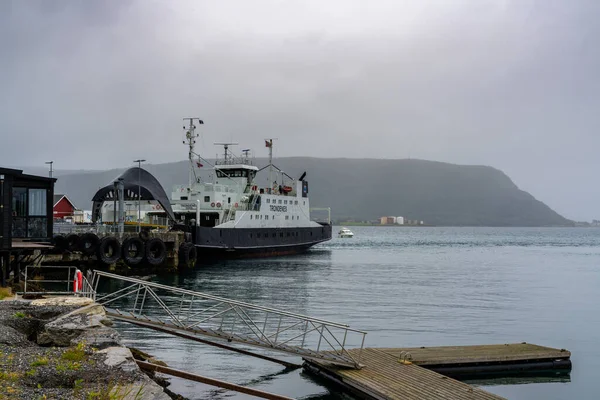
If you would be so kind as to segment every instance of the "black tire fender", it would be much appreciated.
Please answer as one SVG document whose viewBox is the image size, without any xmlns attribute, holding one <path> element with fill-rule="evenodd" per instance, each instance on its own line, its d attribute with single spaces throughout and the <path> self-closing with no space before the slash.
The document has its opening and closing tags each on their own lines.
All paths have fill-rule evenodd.
<svg viewBox="0 0 600 400">
<path fill-rule="evenodd" d="M 60 234 L 54 236 L 52 241 L 56 249 L 63 251 L 67 250 L 68 246 L 68 242 L 65 236 Z"/>
<path fill-rule="evenodd" d="M 179 248 L 179 267 L 192 268 L 195 266 L 197 259 L 197 251 L 196 246 L 192 243 L 187 242 L 181 244 Z"/>
<path fill-rule="evenodd" d="M 129 237 L 122 242 L 121 249 L 122 257 L 124 261 L 128 266 L 133 267 L 138 265 L 144 260 L 145 252 L 146 248 L 144 242 L 138 237 Z"/>
<path fill-rule="evenodd" d="M 69 234 L 66 238 L 66 239 L 68 243 L 67 250 L 72 251 L 70 252 L 78 251 L 79 249 L 80 238 L 79 235 L 75 234 Z"/>
<path fill-rule="evenodd" d="M 85 255 L 89 256 L 95 254 L 95 253 L 100 242 L 99 238 L 96 234 L 88 232 L 81 235 L 79 243 L 79 250 Z"/>
<path fill-rule="evenodd" d="M 165 261 L 167 253 L 165 243 L 159 238 L 150 238 L 145 244 L 145 248 L 146 252 L 145 257 L 148 263 L 153 266 L 159 266 Z"/>
<path fill-rule="evenodd" d="M 121 255 L 121 246 L 117 238 L 109 236 L 103 238 L 100 242 L 97 248 L 97 254 L 98 260 L 105 264 L 110 265 L 116 263 L 120 259 Z"/>
</svg>

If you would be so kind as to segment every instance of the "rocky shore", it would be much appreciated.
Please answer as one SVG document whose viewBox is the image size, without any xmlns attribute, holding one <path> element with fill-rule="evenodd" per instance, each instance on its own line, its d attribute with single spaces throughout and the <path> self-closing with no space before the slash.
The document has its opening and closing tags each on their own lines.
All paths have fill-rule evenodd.
<svg viewBox="0 0 600 400">
<path fill-rule="evenodd" d="M 159 385 L 139 370 L 130 350 L 122 345 L 119 336 L 107 318 L 102 307 L 85 298 L 64 297 L 34 300 L 18 300 L 0 301 L 0 399 L 96 399 L 125 400 L 134 399 L 169 400 L 170 398 Z"/>
</svg>

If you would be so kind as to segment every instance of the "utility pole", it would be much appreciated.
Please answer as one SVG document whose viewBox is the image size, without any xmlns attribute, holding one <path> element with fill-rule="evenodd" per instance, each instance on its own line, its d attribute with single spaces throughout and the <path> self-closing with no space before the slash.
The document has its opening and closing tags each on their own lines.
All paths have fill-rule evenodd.
<svg viewBox="0 0 600 400">
<path fill-rule="evenodd" d="M 138 233 L 141 232 L 141 163 L 147 161 L 144 159 L 137 159 L 139 160 L 134 160 L 134 162 L 138 163 Z"/>
<path fill-rule="evenodd" d="M 49 164 L 50 165 L 49 176 L 51 179 L 53 176 L 53 162 L 55 161 L 48 161 L 50 162 L 45 162 L 45 164 Z"/>
</svg>

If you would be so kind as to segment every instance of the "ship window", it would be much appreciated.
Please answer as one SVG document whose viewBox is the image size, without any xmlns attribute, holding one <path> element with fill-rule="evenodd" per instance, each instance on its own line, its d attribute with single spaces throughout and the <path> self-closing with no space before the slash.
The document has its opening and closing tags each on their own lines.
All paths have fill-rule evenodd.
<svg viewBox="0 0 600 400">
<path fill-rule="evenodd" d="M 231 203 L 231 199 L 232 198 L 228 197 L 228 203 Z"/>
<path fill-rule="evenodd" d="M 210 202 L 210 196 L 204 196 L 204 202 Z"/>
<path fill-rule="evenodd" d="M 290 217 L 286 215 L 285 219 L 288 220 L 289 218 Z"/>
<path fill-rule="evenodd" d="M 296 199 L 295 204 L 296 205 L 298 205 L 298 201 Z"/>
<path fill-rule="evenodd" d="M 270 199 L 268 198 L 267 197 L 266 203 L 270 203 Z"/>
<path fill-rule="evenodd" d="M 257 233 L 257 238 L 260 238 L 261 236 L 261 234 L 259 233 Z"/>
<path fill-rule="evenodd" d="M 253 219 L 253 217 L 254 216 L 250 215 L 250 219 Z"/>
<path fill-rule="evenodd" d="M 260 219 L 263 219 L 263 215 L 260 215 Z"/>
<path fill-rule="evenodd" d="M 283 237 L 283 232 L 281 232 L 280 235 L 280 237 Z"/>
<path fill-rule="evenodd" d="M 287 200 L 284 200 L 284 204 L 287 204 Z"/>
<path fill-rule="evenodd" d="M 222 230 L 221 229 L 219 230 L 220 236 L 221 238 L 222 236 Z"/>
<path fill-rule="evenodd" d="M 290 235 L 290 232 L 287 232 L 287 237 L 291 236 Z"/>
<path fill-rule="evenodd" d="M 273 237 L 275 238 L 276 237 L 276 233 L 273 233 L 272 236 Z"/>
<path fill-rule="evenodd" d="M 305 201 L 303 201 L 303 205 L 305 205 Z"/>
<path fill-rule="evenodd" d="M 265 219 L 268 220 L 269 219 L 268 215 L 265 215 Z"/>
<path fill-rule="evenodd" d="M 249 235 L 251 239 L 253 236 L 253 234 L 251 233 Z"/>
<path fill-rule="evenodd" d="M 282 200 L 281 199 L 277 202 L 280 204 L 282 204 Z"/>
<path fill-rule="evenodd" d="M 188 200 L 188 197 L 186 196 L 182 196 L 181 195 L 180 200 Z"/>
<path fill-rule="evenodd" d="M 272 217 L 273 221 L 275 219 L 275 215 L 273 215 Z"/>
</svg>

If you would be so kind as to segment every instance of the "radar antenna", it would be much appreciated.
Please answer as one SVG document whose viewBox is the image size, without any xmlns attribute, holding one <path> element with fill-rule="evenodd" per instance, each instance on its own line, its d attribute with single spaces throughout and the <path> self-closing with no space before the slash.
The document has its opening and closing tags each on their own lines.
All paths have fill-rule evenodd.
<svg viewBox="0 0 600 400">
<path fill-rule="evenodd" d="M 228 161 L 231 157 L 231 153 L 229 150 L 229 146 L 238 145 L 238 143 L 214 143 L 214 145 L 220 145 L 224 147 L 224 162 L 226 165 Z"/>
</svg>

